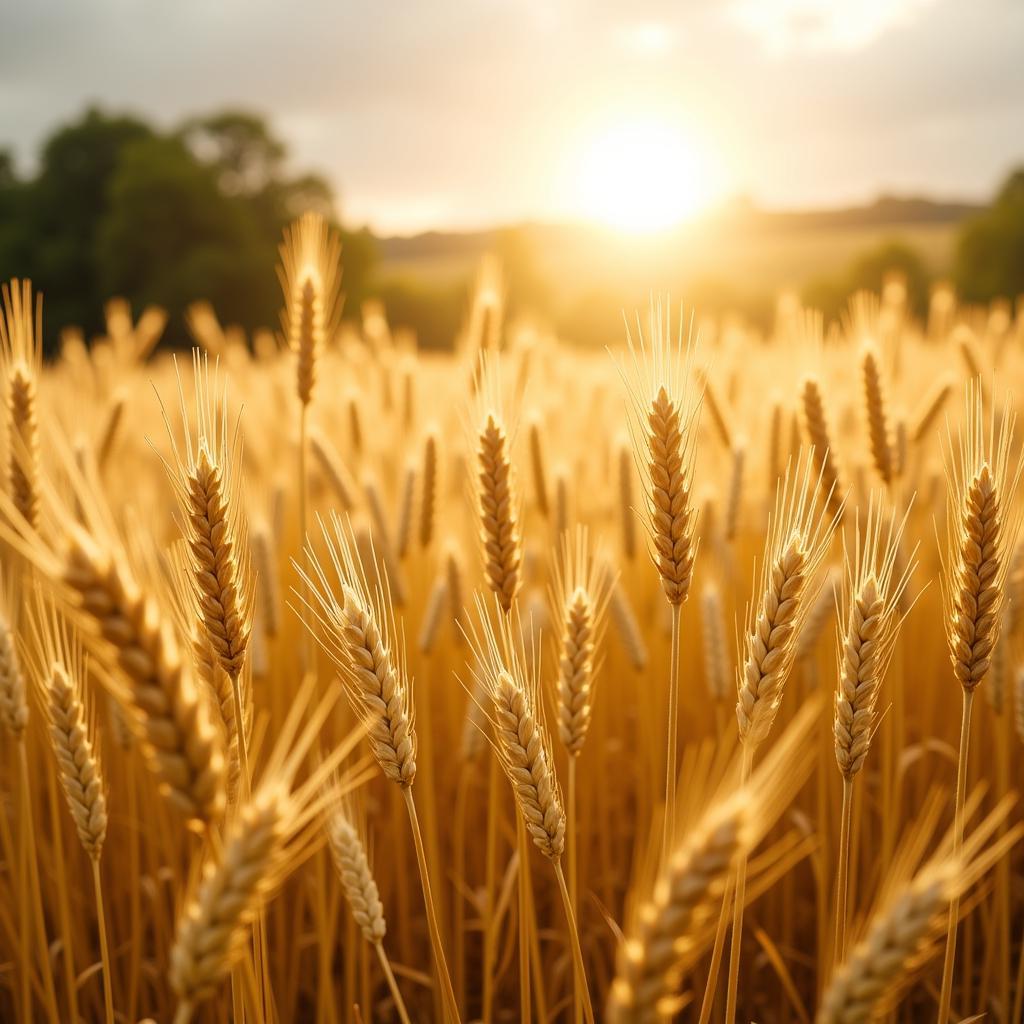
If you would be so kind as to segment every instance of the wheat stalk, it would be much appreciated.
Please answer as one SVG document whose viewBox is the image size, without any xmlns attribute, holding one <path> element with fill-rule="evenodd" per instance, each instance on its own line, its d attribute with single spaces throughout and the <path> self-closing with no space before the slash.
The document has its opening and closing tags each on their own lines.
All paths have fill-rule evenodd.
<svg viewBox="0 0 1024 1024">
<path fill-rule="evenodd" d="M 914 444 L 918 445 L 922 443 L 941 412 L 952 390 L 952 385 L 948 379 L 939 381 L 928 395 L 922 400 L 919 412 L 913 417 L 910 437 Z"/>
<path fill-rule="evenodd" d="M 356 486 L 349 472 L 337 451 L 327 438 L 315 429 L 310 435 L 309 441 L 312 454 L 316 458 L 334 493 L 341 505 L 342 511 L 351 511 L 355 506 L 354 494 Z"/>
</svg>

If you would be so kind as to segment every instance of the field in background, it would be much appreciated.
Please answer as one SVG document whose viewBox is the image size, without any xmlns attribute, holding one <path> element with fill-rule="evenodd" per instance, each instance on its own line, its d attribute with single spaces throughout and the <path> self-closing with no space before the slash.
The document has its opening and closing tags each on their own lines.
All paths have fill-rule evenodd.
<svg viewBox="0 0 1024 1024">
<path fill-rule="evenodd" d="M 483 256 L 496 252 L 506 266 L 514 287 L 521 286 L 520 307 L 578 344 L 613 344 L 621 324 L 620 311 L 642 304 L 651 291 L 665 291 L 705 312 L 733 311 L 750 317 L 758 327 L 766 326 L 778 295 L 785 290 L 799 294 L 822 287 L 844 297 L 850 292 L 845 279 L 860 258 L 895 243 L 918 254 L 924 272 L 936 279 L 950 274 L 958 230 L 971 207 L 914 202 L 881 203 L 860 209 L 802 214 L 774 214 L 742 209 L 661 235 L 632 235 L 601 227 L 525 225 L 503 230 L 459 233 L 435 232 L 410 237 L 379 239 L 374 284 L 396 309 L 396 323 L 402 323 L 403 296 L 418 295 L 417 311 L 428 297 L 435 299 L 435 311 L 448 310 L 440 335 L 448 331 L 451 318 L 464 312 L 456 297 L 465 296 Z M 419 312 L 415 318 L 432 345 L 432 324 Z"/>
</svg>

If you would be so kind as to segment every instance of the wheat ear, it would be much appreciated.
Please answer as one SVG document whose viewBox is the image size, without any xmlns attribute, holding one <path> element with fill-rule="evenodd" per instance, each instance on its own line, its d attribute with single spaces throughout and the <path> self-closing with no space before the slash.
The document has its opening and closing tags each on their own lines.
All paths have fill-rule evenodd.
<svg viewBox="0 0 1024 1024">
<path fill-rule="evenodd" d="M 580 527 L 562 539 L 559 559 L 555 566 L 551 602 L 559 617 L 557 704 L 559 738 L 571 756 L 578 756 L 585 741 L 592 714 L 596 648 L 604 631 L 604 614 L 611 584 L 606 562 L 591 553 L 586 528 Z"/>
<path fill-rule="evenodd" d="M 100 763 L 95 750 L 94 730 L 89 724 L 86 710 L 76 686 L 64 666 L 56 662 L 51 668 L 49 678 L 42 683 L 46 689 L 46 709 L 52 746 L 58 763 L 58 775 L 82 845 L 88 856 L 94 860 L 99 859 L 106 834 L 107 814 Z"/>
<path fill-rule="evenodd" d="M 749 611 L 736 709 L 740 740 L 753 751 L 770 732 L 782 695 L 783 688 L 794 661 L 799 633 L 815 593 L 815 576 L 827 550 L 836 525 L 836 519 L 827 519 L 816 511 L 816 503 L 828 504 L 822 493 L 823 483 L 820 473 L 814 474 L 812 457 L 805 456 L 786 477 L 778 492 L 762 566 L 758 601 Z"/>
<path fill-rule="evenodd" d="M 478 407 L 476 437 L 477 479 L 477 498 L 485 574 L 489 586 L 498 598 L 504 611 L 509 612 L 522 582 L 522 547 L 518 519 L 518 511 L 513 485 L 510 443 L 501 412 L 501 378 L 498 360 L 485 353 L 482 358 L 481 379 L 477 394 Z"/>
<path fill-rule="evenodd" d="M 357 549 L 351 525 L 332 513 L 330 530 L 321 520 L 321 531 L 329 554 L 325 565 L 307 544 L 306 554 L 310 569 L 297 566 L 310 594 L 307 605 L 315 620 L 306 627 L 338 668 L 351 707 L 365 727 L 370 747 L 386 777 L 406 788 L 412 784 L 416 771 L 416 740 L 410 690 L 405 671 L 403 652 L 393 643 L 396 632 L 387 588 L 369 586 Z M 330 580 L 327 570 L 333 570 L 337 582 Z"/>
<path fill-rule="evenodd" d="M 1013 803 L 1004 799 L 974 830 L 956 851 L 939 854 L 907 880 L 889 881 L 879 906 L 869 920 L 862 938 L 837 970 L 822 996 L 815 1024 L 867 1024 L 893 1003 L 893 998 L 907 979 L 908 972 L 920 967 L 936 950 L 935 940 L 941 937 L 946 908 L 952 900 L 957 906 L 959 897 L 980 879 L 1021 837 L 1021 825 L 996 836 Z M 897 873 L 905 862 L 899 859 Z"/>
<path fill-rule="evenodd" d="M 705 675 L 709 695 L 716 704 L 726 701 L 728 696 L 728 656 L 725 637 L 725 625 L 721 597 L 718 587 L 711 582 L 704 586 L 701 596 L 702 615 L 701 620 Z"/>
<path fill-rule="evenodd" d="M 184 449 L 178 446 L 165 411 L 164 416 L 172 449 L 172 461 L 165 464 L 178 496 L 185 524 L 185 535 L 191 555 L 191 574 L 198 610 L 209 642 L 222 668 L 235 685 L 242 671 L 251 632 L 252 581 L 245 519 L 241 512 L 241 496 L 238 491 L 238 441 L 229 441 L 226 388 L 221 387 L 217 366 L 211 375 L 209 360 L 196 351 L 192 354 L 195 386 L 195 433 L 190 422 L 180 377 L 178 383 L 180 415 L 184 430 Z"/>
<path fill-rule="evenodd" d="M 353 811 L 342 801 L 329 812 L 325 827 L 331 854 L 350 910 L 366 941 L 374 947 L 396 1006 L 402 1024 L 410 1024 L 409 1017 L 383 944 L 386 928 L 383 906 L 372 872 L 361 831 L 356 825 Z"/>
<path fill-rule="evenodd" d="M 30 282 L 15 280 L 2 288 L 3 308 L 0 318 L 0 353 L 5 376 L 8 440 L 8 485 L 9 493 L 20 515 L 33 529 L 38 528 L 40 517 L 39 466 L 38 382 L 42 359 L 42 296 L 37 294 L 34 312 Z"/>
<path fill-rule="evenodd" d="M 338 804 L 329 814 L 325 826 L 330 850 L 347 902 L 365 940 L 373 945 L 380 943 L 386 935 L 386 923 L 377 885 L 374 879 L 363 840 L 348 808 Z"/>
<path fill-rule="evenodd" d="M 431 431 L 424 442 L 422 472 L 419 529 L 419 542 L 422 549 L 430 546 L 434 534 L 436 511 L 436 499 L 438 484 L 438 440 L 436 432 Z"/>
<path fill-rule="evenodd" d="M 314 678 L 309 676 L 300 686 L 269 757 L 259 786 L 235 809 L 223 835 L 206 858 L 189 891 L 178 921 L 169 959 L 169 981 L 180 1002 L 174 1023 L 187 1022 L 198 1004 L 212 995 L 245 948 L 249 929 L 265 901 L 292 869 L 316 849 L 322 813 L 367 778 L 360 765 L 340 777 L 335 774 L 359 741 L 358 729 L 333 748 L 298 785 L 294 782 L 335 702 L 330 696 L 311 707 Z"/>
<path fill-rule="evenodd" d="M 907 515 L 898 523 L 893 515 L 883 516 L 880 502 L 871 499 L 863 540 L 856 522 L 854 551 L 845 550 L 846 578 L 842 624 L 838 630 L 838 682 L 834 702 L 833 736 L 836 760 L 844 781 L 837 884 L 835 959 L 840 961 L 845 954 L 849 859 L 851 844 L 853 781 L 863 766 L 875 731 L 878 694 L 887 671 L 902 618 L 901 609 L 904 592 L 914 568 L 914 559 L 900 566 L 900 547 Z"/>
<path fill-rule="evenodd" d="M 966 413 L 957 445 L 947 432 L 946 466 L 949 507 L 947 518 L 947 553 L 943 558 L 943 590 L 946 608 L 946 633 L 954 674 L 962 685 L 962 709 L 955 806 L 953 853 L 958 854 L 962 834 L 973 693 L 989 669 L 993 648 L 998 641 L 1007 577 L 1020 526 L 1020 512 L 1013 505 L 1024 462 L 1019 454 L 1011 457 L 1015 418 L 1007 400 L 997 430 L 994 402 L 986 424 L 981 383 L 969 382 L 965 391 Z M 938 1020 L 945 1024 L 951 1004 L 959 907 L 956 895 L 950 904 Z"/>
<path fill-rule="evenodd" d="M 282 328 L 289 347 L 295 354 L 297 362 L 296 375 L 297 394 L 302 405 L 307 407 L 313 398 L 319 358 L 325 345 L 335 331 L 341 307 L 340 286 L 341 278 L 340 261 L 341 243 L 337 232 L 329 228 L 321 215 L 309 212 L 305 214 L 286 229 L 280 251 L 278 273 L 285 299 L 285 306 L 282 316 Z"/>
<path fill-rule="evenodd" d="M 838 679 L 834 712 L 834 736 L 837 764 L 844 778 L 851 779 L 861 770 L 874 734 L 878 694 L 889 664 L 902 620 L 901 601 L 916 564 L 913 557 L 901 567 L 898 555 L 906 521 L 884 513 L 880 501 L 871 500 L 862 540 L 858 522 L 855 549 L 846 553 L 846 582 L 842 623 L 838 630 Z"/>
<path fill-rule="evenodd" d="M 3 607 L 0 611 L 0 722 L 9 736 L 16 740 L 23 736 L 28 723 L 29 713 L 26 684 L 11 624 L 6 609 L 13 607 L 13 596 L 9 591 L 10 584 L 5 580 L 0 589 L 4 596 Z"/>
<path fill-rule="evenodd" d="M 829 512 L 834 516 L 841 505 L 843 494 L 840 475 L 829 428 L 819 382 L 815 377 L 810 376 L 805 379 L 801 394 L 805 429 L 809 444 L 813 447 L 816 468 L 821 474 L 826 490 L 829 495 Z"/>
<path fill-rule="evenodd" d="M 631 909 L 617 957 L 615 978 L 609 990 L 608 1017 L 611 1024 L 655 1024 L 671 1012 L 682 970 L 699 955 L 701 932 L 713 918 L 727 889 L 729 876 L 739 859 L 751 851 L 782 814 L 811 771 L 814 756 L 806 744 L 814 729 L 817 710 L 814 702 L 803 708 L 769 756 L 745 786 L 721 787 L 696 799 L 688 792 L 692 805 L 700 809 L 688 829 L 678 828 L 669 850 L 659 859 L 653 877 L 637 886 L 641 895 Z M 690 792 L 696 783 L 689 777 L 684 784 Z"/>
<path fill-rule="evenodd" d="M 396 532 L 396 557 L 400 563 L 407 557 L 412 534 L 413 502 L 416 484 L 416 467 L 410 463 L 406 468 L 403 479 L 399 502 Z"/>
<path fill-rule="evenodd" d="M 872 456 L 875 467 L 885 485 L 891 484 L 894 477 L 892 438 L 886 399 L 877 352 L 869 346 L 862 355 L 862 372 L 866 415 Z"/>
</svg>

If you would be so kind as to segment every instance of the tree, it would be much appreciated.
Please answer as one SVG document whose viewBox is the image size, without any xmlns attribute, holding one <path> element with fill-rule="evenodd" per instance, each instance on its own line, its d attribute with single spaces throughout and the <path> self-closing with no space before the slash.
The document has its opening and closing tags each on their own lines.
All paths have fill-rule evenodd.
<svg viewBox="0 0 1024 1024">
<path fill-rule="evenodd" d="M 135 117 L 110 116 L 92 107 L 76 122 L 58 129 L 44 144 L 37 177 L 19 181 L 9 156 L 0 151 L 0 279 L 29 275 L 45 294 L 44 334 L 51 347 L 62 327 L 75 323 L 92 335 L 103 330 L 102 309 L 107 297 L 123 294 L 137 310 L 152 302 L 167 307 L 171 317 L 165 337 L 173 344 L 189 343 L 181 313 L 191 301 L 208 299 L 224 321 L 247 329 L 276 326 L 281 298 L 274 268 L 283 227 L 306 208 L 332 216 L 334 200 L 328 183 L 313 173 L 286 175 L 287 149 L 258 114 L 230 110 L 188 120 L 173 132 L 160 132 Z M 365 231 L 343 234 L 343 283 L 350 309 L 359 310 L 375 260 L 373 237 Z"/>
<path fill-rule="evenodd" d="M 989 301 L 997 297 L 1014 298 L 1024 292 L 1024 167 L 1012 173 L 1003 185 L 989 208 L 966 223 L 960 233 L 955 256 L 953 277 L 959 294 L 969 301 Z"/>
<path fill-rule="evenodd" d="M 125 294 L 137 306 L 154 303 L 166 306 L 173 322 L 180 323 L 184 307 L 199 298 L 210 298 L 222 320 L 250 326 L 273 323 L 280 302 L 274 272 L 274 251 L 242 200 L 222 194 L 215 171 L 197 161 L 181 140 L 174 138 L 154 138 L 127 147 L 109 186 L 110 209 L 98 236 L 96 253 L 102 295 Z"/>
</svg>

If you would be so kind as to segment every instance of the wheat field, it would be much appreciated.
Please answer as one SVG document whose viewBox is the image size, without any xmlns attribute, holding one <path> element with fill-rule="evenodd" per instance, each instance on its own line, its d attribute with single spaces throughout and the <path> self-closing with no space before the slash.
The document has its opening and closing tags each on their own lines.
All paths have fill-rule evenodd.
<svg viewBox="0 0 1024 1024">
<path fill-rule="evenodd" d="M 935 290 L 926 323 L 910 317 L 901 281 L 855 298 L 838 324 L 783 298 L 765 337 L 730 319 L 710 321 L 662 296 L 626 316 L 617 351 L 584 350 L 504 317 L 500 268 L 483 266 L 453 353 L 425 354 L 374 305 L 341 317 L 344 252 L 324 222 L 307 214 L 281 243 L 281 331 L 247 338 L 201 303 L 188 311 L 195 352 L 158 351 L 164 314 L 110 301 L 104 338 L 65 333 L 54 361 L 40 358 L 45 303 L 26 281 L 5 285 L 1 335 L 5 430 L 0 693 L 3 745 L 0 828 L 0 1018 L 15 1021 L 724 1021 L 1021 1021 L 1024 980 L 1024 827 L 1016 794 L 1024 737 L 1020 443 L 1013 384 L 1024 371 L 1024 315 L 960 305 L 948 287 Z"/>
</svg>

